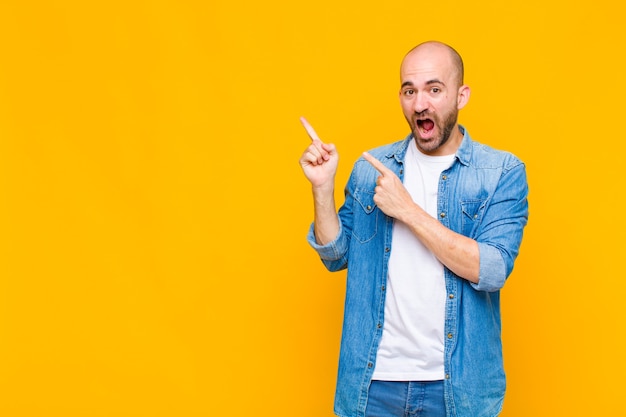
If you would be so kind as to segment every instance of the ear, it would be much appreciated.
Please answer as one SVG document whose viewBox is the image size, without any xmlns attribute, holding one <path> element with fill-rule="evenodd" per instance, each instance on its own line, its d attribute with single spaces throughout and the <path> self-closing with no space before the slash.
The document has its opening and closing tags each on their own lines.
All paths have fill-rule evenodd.
<svg viewBox="0 0 626 417">
<path fill-rule="evenodd" d="M 469 100 L 470 96 L 470 91 L 471 93 L 469 86 L 465 85 L 463 85 L 459 88 L 457 98 L 457 109 L 461 109 L 466 105 Z"/>
</svg>

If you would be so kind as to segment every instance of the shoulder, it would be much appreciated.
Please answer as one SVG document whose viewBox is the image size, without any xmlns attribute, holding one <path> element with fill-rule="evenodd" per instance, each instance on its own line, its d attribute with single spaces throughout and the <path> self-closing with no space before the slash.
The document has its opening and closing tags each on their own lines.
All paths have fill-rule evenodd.
<svg viewBox="0 0 626 417">
<path fill-rule="evenodd" d="M 408 138 L 371 149 L 366 151 L 388 168 L 397 174 L 401 166 L 401 162 L 404 158 L 410 140 L 410 136 Z M 355 161 L 352 172 L 351 178 L 352 182 L 360 184 L 373 189 L 376 179 L 381 174 L 362 156 Z"/>
<path fill-rule="evenodd" d="M 520 158 L 508 151 L 494 148 L 486 144 L 472 140 L 468 135 L 464 141 L 463 145 L 465 148 L 468 164 L 477 168 L 485 168 L 483 169 L 496 168 L 501 169 L 505 172 L 524 165 Z"/>
<path fill-rule="evenodd" d="M 412 140 L 410 135 L 401 140 L 374 148 L 367 151 L 367 152 L 387 166 L 392 165 L 394 161 L 399 161 L 403 160 L 410 141 Z M 364 164 L 370 165 L 362 156 L 356 161 L 355 165 Z"/>
</svg>

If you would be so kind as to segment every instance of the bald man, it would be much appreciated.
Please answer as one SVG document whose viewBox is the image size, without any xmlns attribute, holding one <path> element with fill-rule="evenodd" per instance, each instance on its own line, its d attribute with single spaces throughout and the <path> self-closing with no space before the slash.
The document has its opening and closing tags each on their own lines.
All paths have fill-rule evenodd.
<svg viewBox="0 0 626 417">
<path fill-rule="evenodd" d="M 348 268 L 343 328 L 334 413 L 342 417 L 494 417 L 501 412 L 505 389 L 505 378 L 502 358 L 499 292 L 513 269 L 528 218 L 527 183 L 524 164 L 512 154 L 496 150 L 472 140 L 464 127 L 458 124 L 458 113 L 468 102 L 471 90 L 464 83 L 463 60 L 453 48 L 440 42 L 425 42 L 406 53 L 400 68 L 400 104 L 411 133 L 403 140 L 365 152 L 355 164 L 345 190 L 345 201 L 337 213 L 334 198 L 334 179 L 338 164 L 338 154 L 335 146 L 321 141 L 307 122 L 302 119 L 312 141 L 300 158 L 300 164 L 313 189 L 314 219 L 307 239 L 330 272 Z"/>
</svg>

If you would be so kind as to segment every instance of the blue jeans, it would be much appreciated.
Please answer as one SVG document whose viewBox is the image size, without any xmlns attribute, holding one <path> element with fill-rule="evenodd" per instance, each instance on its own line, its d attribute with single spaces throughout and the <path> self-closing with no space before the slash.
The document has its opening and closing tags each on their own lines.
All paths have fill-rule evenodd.
<svg viewBox="0 0 626 417">
<path fill-rule="evenodd" d="M 403 382 L 373 380 L 370 385 L 365 417 L 446 417 L 443 381 Z"/>
</svg>

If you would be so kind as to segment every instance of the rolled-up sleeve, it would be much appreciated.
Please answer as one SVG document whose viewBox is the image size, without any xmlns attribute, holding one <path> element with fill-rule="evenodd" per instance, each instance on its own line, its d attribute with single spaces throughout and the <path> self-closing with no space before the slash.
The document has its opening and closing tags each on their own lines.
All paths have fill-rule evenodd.
<svg viewBox="0 0 626 417">
<path fill-rule="evenodd" d="M 479 283 L 472 283 L 472 285 L 476 290 L 489 292 L 496 291 L 502 288 L 506 280 L 507 275 L 506 270 L 502 256 L 498 249 L 487 244 L 479 242 L 478 245 L 479 246 L 480 266 Z"/>
<path fill-rule="evenodd" d="M 515 160 L 514 164 L 504 170 L 494 194 L 491 199 L 481 230 L 477 237 L 480 261 L 479 283 L 471 285 L 477 290 L 484 291 L 496 291 L 503 287 L 506 280 L 512 271 L 515 259 L 518 255 L 524 228 L 528 220 L 528 188 L 525 167 L 521 161 Z"/>
<path fill-rule="evenodd" d="M 307 236 L 307 240 L 310 245 L 318 254 L 320 258 L 327 266 L 331 270 L 338 270 L 343 268 L 339 265 L 335 266 L 331 269 L 328 264 L 342 263 L 342 259 L 347 265 L 347 260 L 345 256 L 348 250 L 348 241 L 345 236 L 341 221 L 339 224 L 339 233 L 335 239 L 327 244 L 321 245 L 316 242 L 314 231 L 314 223 L 311 224 Z"/>
</svg>

